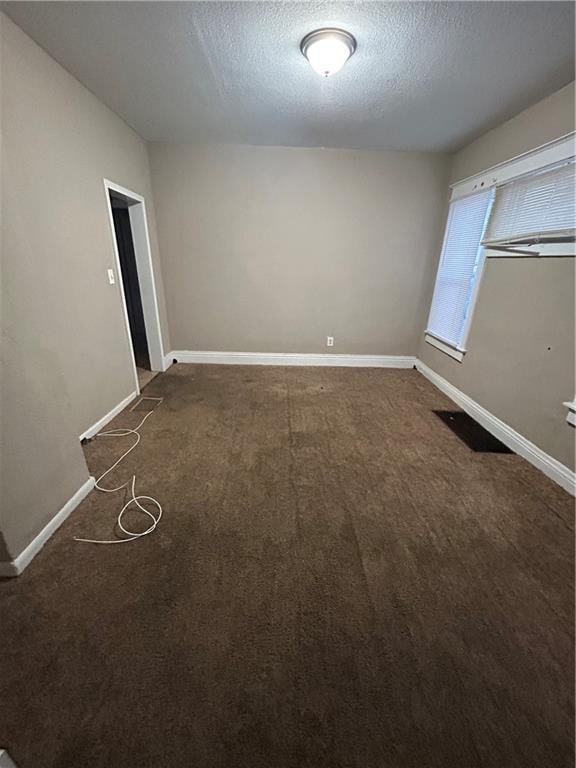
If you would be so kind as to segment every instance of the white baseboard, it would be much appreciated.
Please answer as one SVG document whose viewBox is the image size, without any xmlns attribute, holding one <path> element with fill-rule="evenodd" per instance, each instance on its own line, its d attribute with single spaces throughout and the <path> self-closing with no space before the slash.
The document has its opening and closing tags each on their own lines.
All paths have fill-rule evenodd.
<svg viewBox="0 0 576 768">
<path fill-rule="evenodd" d="M 492 414 L 423 363 L 418 360 L 416 364 L 417 370 L 486 429 L 514 452 L 521 456 L 574 496 L 576 492 L 576 473 L 546 453 L 511 427 Z"/>
<path fill-rule="evenodd" d="M 180 363 L 243 365 L 302 366 L 324 366 L 410 368 L 414 367 L 416 363 L 416 356 L 365 355 L 345 354 L 309 354 L 287 353 L 261 353 L 175 350 L 168 355 L 170 360 L 175 359 Z"/>
<path fill-rule="evenodd" d="M 95 482 L 94 477 L 90 477 L 65 504 L 32 541 L 14 560 L 7 562 L 0 562 L 0 577 L 12 577 L 20 575 L 48 540 L 64 521 L 89 493 L 94 488 Z"/>
<path fill-rule="evenodd" d="M 163 366 L 162 371 L 164 372 L 165 371 L 172 365 L 174 357 L 174 354 L 175 353 L 171 352 L 163 356 Z"/>
<path fill-rule="evenodd" d="M 17 768 L 16 764 L 12 760 L 6 750 L 0 748 L 0 768 Z"/>
<path fill-rule="evenodd" d="M 119 413 L 133 400 L 138 396 L 138 392 L 134 391 L 125 398 L 97 422 L 80 435 L 80 440 L 93 437 L 96 434 Z"/>
</svg>

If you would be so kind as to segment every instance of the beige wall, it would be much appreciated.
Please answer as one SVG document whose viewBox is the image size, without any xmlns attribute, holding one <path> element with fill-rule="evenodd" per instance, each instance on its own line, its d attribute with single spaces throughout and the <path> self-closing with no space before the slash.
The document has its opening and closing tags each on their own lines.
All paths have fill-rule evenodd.
<svg viewBox="0 0 576 768">
<path fill-rule="evenodd" d="M 482 135 L 455 155 L 451 171 L 452 181 L 457 181 L 480 172 L 486 169 L 562 136 L 574 130 L 575 98 L 575 83 L 571 83 L 506 122 Z"/>
<path fill-rule="evenodd" d="M 443 206 L 447 195 L 448 157 L 418 153 L 381 153 L 332 150 L 234 146 L 204 147 L 158 144 L 149 148 L 173 349 L 316 353 L 326 351 L 326 335 L 335 336 L 334 353 L 415 354 L 424 317 L 424 304 L 433 276 Z"/>
<path fill-rule="evenodd" d="M 572 258 L 521 259 L 492 258 L 487 260 L 464 360 L 459 363 L 421 340 L 419 358 L 434 370 L 491 412 L 566 466 L 574 467 L 574 429 L 565 420 L 567 412 L 562 403 L 574 397 L 575 308 L 574 304 L 575 264 Z M 574 130 L 574 87 L 573 83 L 535 105 L 501 126 L 489 132 L 458 153 L 454 159 L 452 178 L 456 180 L 466 177 Z"/>
<path fill-rule="evenodd" d="M 3 293 L 2 398 L 3 483 L 1 525 L 10 554 L 17 555 L 89 476 L 77 437 L 135 389 L 118 286 L 107 285 L 106 268 L 113 265 L 113 250 L 102 178 L 106 177 L 143 195 L 149 201 L 148 214 L 166 349 L 170 349 L 167 331 L 145 142 L 1 13 L 2 177 L 2 289 Z"/>
</svg>

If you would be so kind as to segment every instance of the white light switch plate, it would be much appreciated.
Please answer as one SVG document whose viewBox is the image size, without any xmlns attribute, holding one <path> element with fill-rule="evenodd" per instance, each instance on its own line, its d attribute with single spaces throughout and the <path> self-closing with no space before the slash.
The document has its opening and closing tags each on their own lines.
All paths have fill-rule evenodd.
<svg viewBox="0 0 576 768">
<path fill-rule="evenodd" d="M 115 284 L 115 277 L 114 270 L 112 269 L 108 269 L 107 271 L 109 284 L 111 284 L 111 285 Z"/>
</svg>

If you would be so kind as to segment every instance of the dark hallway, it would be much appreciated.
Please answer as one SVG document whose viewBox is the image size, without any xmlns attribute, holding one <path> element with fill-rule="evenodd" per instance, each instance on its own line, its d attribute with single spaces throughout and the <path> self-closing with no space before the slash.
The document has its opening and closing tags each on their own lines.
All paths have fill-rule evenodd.
<svg viewBox="0 0 576 768">
<path fill-rule="evenodd" d="M 151 368 L 137 268 L 128 203 L 122 198 L 111 193 L 110 198 L 117 244 L 122 274 L 122 279 L 130 328 L 131 339 L 137 368 L 149 371 Z"/>
</svg>

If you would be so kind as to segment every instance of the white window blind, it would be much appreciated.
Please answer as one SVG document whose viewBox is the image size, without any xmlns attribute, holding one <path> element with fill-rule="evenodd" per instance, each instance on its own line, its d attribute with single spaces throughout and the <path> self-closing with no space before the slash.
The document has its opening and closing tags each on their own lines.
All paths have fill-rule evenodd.
<svg viewBox="0 0 576 768">
<path fill-rule="evenodd" d="M 450 206 L 442 251 L 427 329 L 428 334 L 456 349 L 462 349 L 466 339 L 469 323 L 469 316 L 475 295 L 476 281 L 479 276 L 483 255 L 482 240 L 496 191 L 492 189 L 454 201 Z"/>
<path fill-rule="evenodd" d="M 560 235 L 573 231 L 576 225 L 575 192 L 575 167 L 573 162 L 515 180 L 498 187 L 493 211 L 485 240 L 488 243 L 501 243 L 545 235 Z"/>
</svg>

